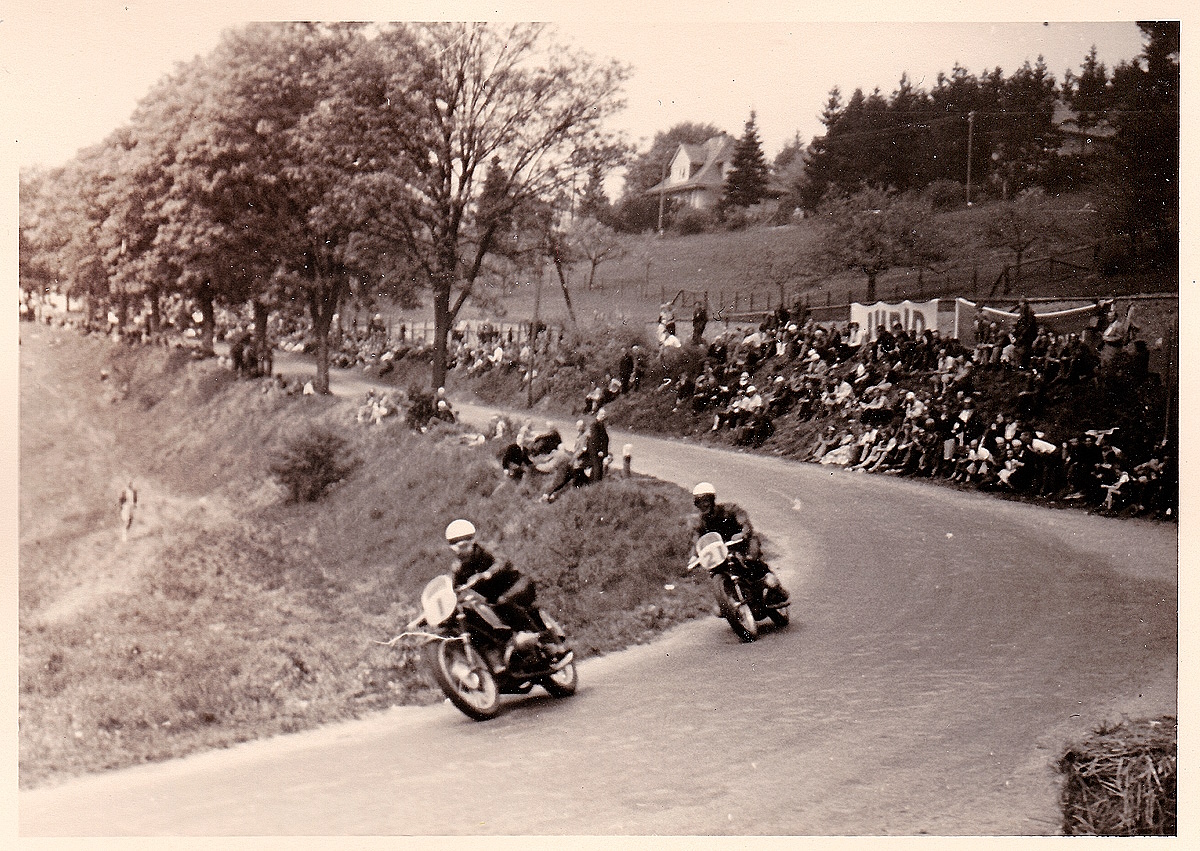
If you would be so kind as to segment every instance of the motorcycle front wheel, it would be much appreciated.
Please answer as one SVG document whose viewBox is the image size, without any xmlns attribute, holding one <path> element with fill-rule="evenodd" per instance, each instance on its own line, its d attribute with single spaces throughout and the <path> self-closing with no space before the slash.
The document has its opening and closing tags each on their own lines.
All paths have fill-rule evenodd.
<svg viewBox="0 0 1200 851">
<path fill-rule="evenodd" d="M 560 698 L 569 696 L 575 693 L 578 683 L 578 675 L 575 663 L 572 661 L 559 670 L 542 680 L 542 685 L 552 696 Z"/>
<path fill-rule="evenodd" d="M 730 625 L 734 633 L 744 642 L 752 642 L 757 638 L 758 632 L 757 623 L 749 604 L 743 602 L 739 603 L 732 579 L 726 575 L 718 573 L 713 577 L 714 589 L 720 611 Z"/>
<path fill-rule="evenodd" d="M 424 655 L 441 690 L 456 707 L 470 718 L 479 721 L 490 719 L 498 713 L 500 707 L 499 690 L 491 672 L 476 653 L 470 652 L 462 641 L 433 641 L 424 646 Z"/>
</svg>

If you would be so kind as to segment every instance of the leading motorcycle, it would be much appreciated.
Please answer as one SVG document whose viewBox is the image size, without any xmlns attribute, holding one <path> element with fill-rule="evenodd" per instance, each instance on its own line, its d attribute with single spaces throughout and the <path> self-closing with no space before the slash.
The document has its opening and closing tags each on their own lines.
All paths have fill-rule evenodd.
<svg viewBox="0 0 1200 851">
<path fill-rule="evenodd" d="M 720 612 L 730 625 L 735 634 L 745 642 L 752 642 L 758 637 L 758 623 L 768 618 L 781 628 L 789 623 L 789 598 L 781 585 L 769 586 L 760 579 L 752 579 L 740 546 L 744 541 L 744 536 L 739 533 L 726 542 L 718 532 L 710 532 L 701 536 L 696 542 L 694 555 L 687 565 L 688 572 L 700 566 L 709 572 Z"/>
<path fill-rule="evenodd" d="M 444 694 L 460 710 L 473 720 L 489 720 L 500 711 L 500 694 L 526 694 L 537 684 L 556 697 L 567 697 L 575 692 L 579 681 L 573 651 L 566 647 L 564 631 L 547 613 L 541 612 L 546 632 L 516 631 L 504 622 L 485 598 L 473 589 L 473 580 L 456 588 L 450 575 L 440 575 L 429 582 L 421 595 L 422 614 L 407 625 L 405 632 L 383 644 L 391 646 L 403 638 L 419 638 L 422 656 Z"/>
</svg>

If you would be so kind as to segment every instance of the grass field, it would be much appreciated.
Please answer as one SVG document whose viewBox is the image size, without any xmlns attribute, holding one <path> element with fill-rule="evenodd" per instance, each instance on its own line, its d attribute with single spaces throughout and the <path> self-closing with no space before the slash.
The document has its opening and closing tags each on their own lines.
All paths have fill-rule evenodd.
<svg viewBox="0 0 1200 851">
<path fill-rule="evenodd" d="M 805 297 L 812 306 L 866 300 L 866 277 L 848 272 L 829 274 L 812 267 L 813 227 L 807 220 L 784 226 L 753 226 L 743 230 L 680 236 L 669 233 L 662 239 L 649 235 L 627 237 L 625 255 L 598 267 L 594 289 L 587 290 L 587 263 L 578 264 L 569 271 L 568 288 L 578 321 L 595 325 L 653 323 L 662 301 L 674 299 L 678 318 L 689 319 L 694 296 L 707 293 L 712 316 L 718 307 L 737 313 L 777 307 L 782 296 L 788 306 Z M 939 229 L 945 231 L 947 259 L 934 270 L 893 269 L 880 275 L 876 296 L 886 300 L 960 295 L 966 297 L 986 296 L 1005 266 L 1015 262 L 1011 251 L 982 249 L 972 236 L 1003 202 L 986 201 L 969 208 L 934 214 Z M 1177 292 L 1178 282 L 1170 273 L 1110 276 L 1088 273 L 1054 281 L 1039 273 L 1038 258 L 1069 255 L 1070 262 L 1092 264 L 1093 216 L 1084 206 L 1093 200 L 1087 193 L 1073 193 L 1054 200 L 1065 231 L 1040 241 L 1025 259 L 1030 271 L 1018 292 L 998 293 L 999 300 L 1049 296 L 1115 296 L 1141 292 Z M 529 273 L 511 282 L 480 282 L 480 299 L 466 303 L 461 318 L 527 321 L 536 312 L 547 323 L 566 325 L 570 319 L 554 267 L 547 263 L 539 295 Z M 396 313 L 406 321 L 432 322 L 432 314 L 426 308 Z"/>
</svg>

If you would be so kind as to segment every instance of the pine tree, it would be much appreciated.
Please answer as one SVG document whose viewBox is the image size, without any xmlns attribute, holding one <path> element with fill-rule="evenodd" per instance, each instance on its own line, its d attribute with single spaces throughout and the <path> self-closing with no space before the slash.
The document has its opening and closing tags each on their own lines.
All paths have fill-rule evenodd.
<svg viewBox="0 0 1200 851">
<path fill-rule="evenodd" d="M 1098 61 L 1097 49 L 1094 44 L 1085 58 L 1079 75 L 1075 75 L 1068 71 L 1063 87 L 1063 97 L 1075 113 L 1075 117 L 1069 120 L 1080 132 L 1080 155 L 1086 154 L 1087 135 L 1104 120 L 1110 97 L 1110 90 L 1107 70 L 1104 64 Z"/>
<path fill-rule="evenodd" d="M 605 221 L 610 217 L 611 205 L 604 188 L 605 177 L 603 168 L 599 163 L 594 163 L 589 167 L 587 181 L 580 195 L 577 206 L 576 215 L 581 218 L 592 218 L 601 221 Z"/>
<path fill-rule="evenodd" d="M 768 169 L 757 130 L 755 113 L 752 111 L 746 124 L 742 138 L 738 141 L 733 154 L 732 169 L 725 181 L 724 194 L 721 206 L 726 209 L 734 207 L 748 207 L 763 199 L 767 192 Z"/>
</svg>

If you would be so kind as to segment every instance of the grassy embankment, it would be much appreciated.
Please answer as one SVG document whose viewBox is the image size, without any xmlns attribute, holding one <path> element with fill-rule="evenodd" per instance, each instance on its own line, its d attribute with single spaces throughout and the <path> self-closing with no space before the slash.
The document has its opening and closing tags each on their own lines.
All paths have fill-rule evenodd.
<svg viewBox="0 0 1200 851">
<path fill-rule="evenodd" d="M 371 643 L 394 636 L 414 613 L 420 587 L 450 564 L 440 531 L 455 516 L 470 516 L 496 548 L 530 571 L 539 584 L 541 602 L 564 623 L 576 649 L 585 657 L 645 640 L 674 623 L 710 610 L 707 588 L 684 578 L 687 495 L 673 486 L 641 478 L 607 481 L 546 506 L 510 492 L 490 447 L 464 447 L 454 431 L 416 435 L 395 420 L 376 428 L 357 425 L 346 401 L 262 394 L 259 383 L 237 382 L 213 362 L 192 363 L 180 352 L 149 349 L 112 350 L 106 341 L 23 325 L 21 406 L 20 781 L 26 788 L 79 773 L 168 758 L 310 726 L 397 704 L 437 700 L 412 654 Z M 319 503 L 287 504 L 267 473 L 272 452 L 287 436 L 319 421 L 347 436 L 363 465 Z M 115 496 L 127 474 L 140 485 L 140 516 L 127 543 L 117 533 Z M 106 361 L 112 377 L 102 384 L 97 373 Z"/>
</svg>

